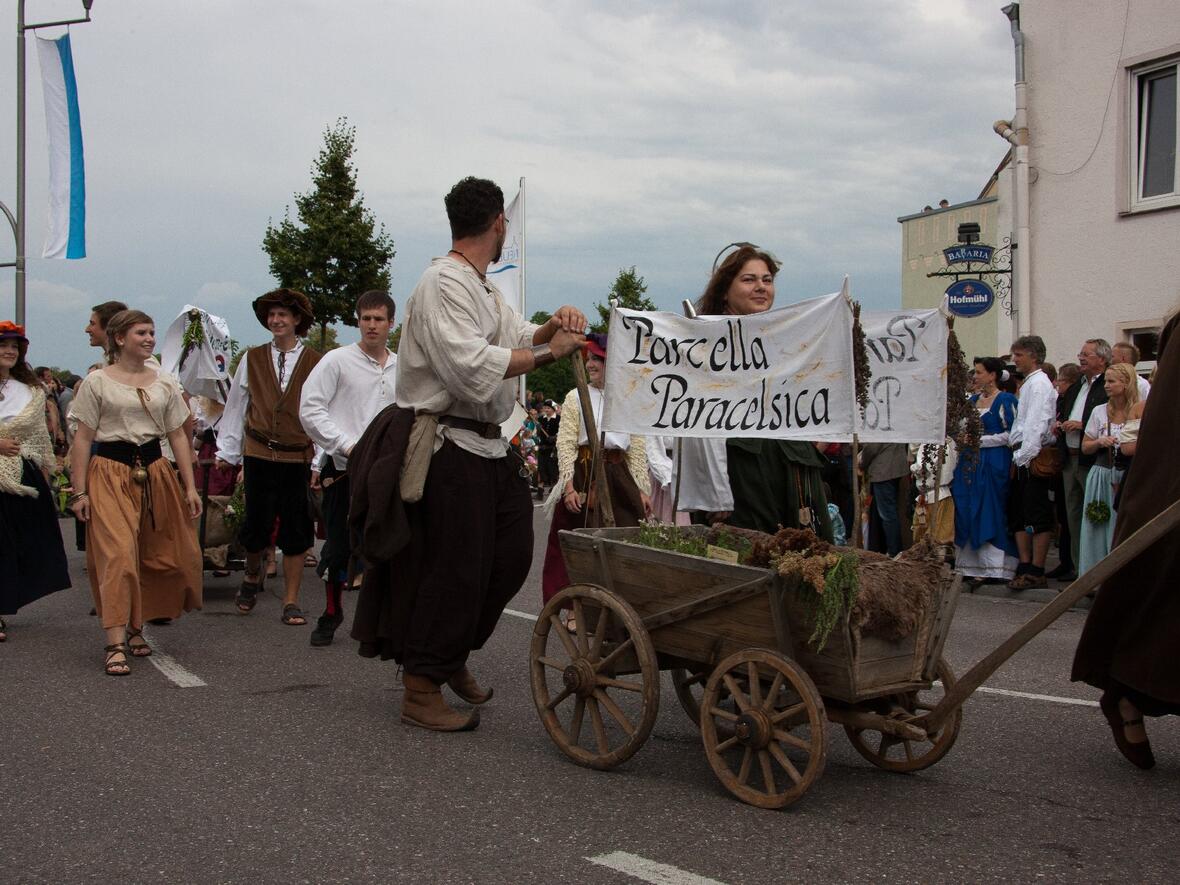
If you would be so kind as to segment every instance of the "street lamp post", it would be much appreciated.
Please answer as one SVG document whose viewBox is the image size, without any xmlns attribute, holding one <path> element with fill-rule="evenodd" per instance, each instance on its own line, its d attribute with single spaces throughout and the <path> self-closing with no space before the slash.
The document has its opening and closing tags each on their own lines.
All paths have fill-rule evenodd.
<svg viewBox="0 0 1180 885">
<path fill-rule="evenodd" d="M 25 32 L 44 28 L 91 22 L 90 11 L 94 0 L 81 0 L 86 14 L 81 18 L 29 24 L 25 23 L 25 0 L 18 0 L 17 19 L 17 57 L 16 184 L 16 209 L 15 216 L 0 202 L 0 206 L 13 229 L 16 249 L 15 261 L 0 263 L 0 267 L 15 266 L 15 323 L 25 325 L 26 204 L 25 193 L 25 88 L 26 75 Z"/>
</svg>

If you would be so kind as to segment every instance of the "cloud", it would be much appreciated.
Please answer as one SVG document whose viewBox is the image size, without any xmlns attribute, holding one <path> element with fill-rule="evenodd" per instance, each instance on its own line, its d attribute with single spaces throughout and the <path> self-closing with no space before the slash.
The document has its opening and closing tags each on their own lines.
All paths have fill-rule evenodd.
<svg viewBox="0 0 1180 885">
<path fill-rule="evenodd" d="M 208 282 L 201 285 L 197 291 L 194 303 L 202 307 L 209 307 L 230 302 L 250 302 L 259 295 L 237 281 L 223 281 L 221 282 Z"/>
</svg>

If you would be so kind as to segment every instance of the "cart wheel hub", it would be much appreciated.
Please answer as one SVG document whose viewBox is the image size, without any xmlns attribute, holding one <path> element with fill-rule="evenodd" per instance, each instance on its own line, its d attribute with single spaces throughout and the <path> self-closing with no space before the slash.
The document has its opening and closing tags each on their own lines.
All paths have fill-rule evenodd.
<svg viewBox="0 0 1180 885">
<path fill-rule="evenodd" d="M 572 663 L 563 670 L 563 682 L 566 687 L 581 697 L 591 696 L 597 686 L 597 676 L 593 666 L 589 661 L 583 658 Z"/>
<path fill-rule="evenodd" d="M 741 715 L 736 722 L 735 729 L 736 736 L 741 744 L 756 749 L 763 749 L 769 744 L 773 734 L 773 726 L 768 716 L 760 710 L 751 710 Z"/>
</svg>

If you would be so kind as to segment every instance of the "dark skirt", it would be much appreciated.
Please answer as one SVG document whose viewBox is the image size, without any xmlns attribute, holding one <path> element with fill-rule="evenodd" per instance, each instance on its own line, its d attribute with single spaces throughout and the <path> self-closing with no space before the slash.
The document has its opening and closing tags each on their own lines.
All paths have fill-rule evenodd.
<svg viewBox="0 0 1180 885">
<path fill-rule="evenodd" d="M 16 613 L 20 608 L 58 590 L 69 588 L 71 584 L 58 519 L 51 492 L 40 470 L 27 458 L 23 462 L 22 484 L 38 489 L 37 498 L 0 492 L 0 573 L 0 616 Z"/>
<path fill-rule="evenodd" d="M 822 475 L 826 460 L 811 443 L 740 438 L 727 440 L 727 456 L 729 480 L 734 499 L 734 510 L 726 522 L 734 526 L 774 534 L 780 528 L 800 528 L 801 508 L 807 508 L 811 517 L 811 528 L 823 541 L 833 542 L 833 534 Z"/>
</svg>

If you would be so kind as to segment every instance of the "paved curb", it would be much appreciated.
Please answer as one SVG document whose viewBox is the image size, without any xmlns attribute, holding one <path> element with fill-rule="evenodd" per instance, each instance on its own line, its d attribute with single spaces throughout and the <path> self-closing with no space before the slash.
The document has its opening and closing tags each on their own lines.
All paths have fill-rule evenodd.
<svg viewBox="0 0 1180 885">
<path fill-rule="evenodd" d="M 1033 603 L 1047 604 L 1056 598 L 1058 594 L 1069 585 L 1050 580 L 1050 589 L 1032 589 L 1016 592 L 1012 591 L 1004 584 L 994 584 L 988 583 L 982 584 L 976 591 L 971 591 L 964 586 L 964 594 Z M 1089 597 L 1084 597 L 1071 609 L 1085 611 L 1091 607 L 1092 601 Z"/>
</svg>

